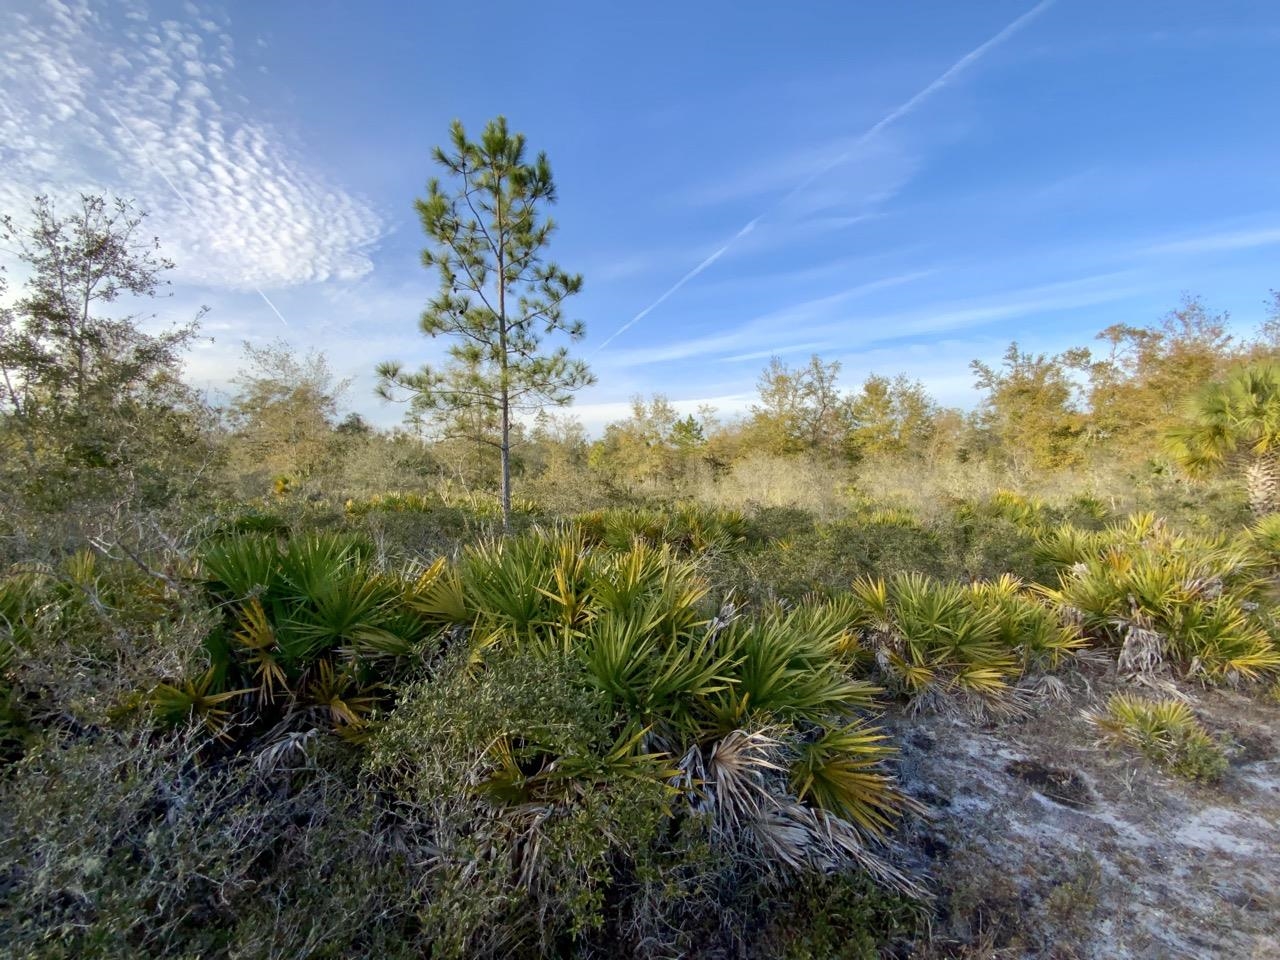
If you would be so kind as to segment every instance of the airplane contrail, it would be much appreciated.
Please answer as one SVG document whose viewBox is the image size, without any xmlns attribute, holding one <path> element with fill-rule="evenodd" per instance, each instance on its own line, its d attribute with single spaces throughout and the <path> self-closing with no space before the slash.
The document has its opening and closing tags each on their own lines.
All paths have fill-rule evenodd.
<svg viewBox="0 0 1280 960">
<path fill-rule="evenodd" d="M 168 175 L 152 159 L 144 146 L 130 128 L 120 117 L 107 101 L 103 100 L 102 104 L 118 125 L 130 138 L 147 164 L 163 179 L 173 193 L 186 207 L 191 215 L 199 221 L 199 216 L 185 194 L 176 186 Z M 287 327 L 288 323 L 279 310 L 261 289 L 255 286 L 254 290 L 274 313 L 281 322 Z"/>
<path fill-rule="evenodd" d="M 759 222 L 836 167 L 843 163 L 887 127 L 909 113 L 984 56 L 989 50 L 1002 43 L 1053 4 L 1056 0 L 1042 0 L 1032 8 L 1017 18 L 989 39 L 963 56 L 944 72 L 906 101 L 887 114 L 860 135 L 846 151 L 813 172 L 780 199 L 776 201 L 749 222 L 718 249 L 682 277 L 659 297 L 616 330 L 597 347 L 594 353 L 598 353 L 722 257 L 736 242 L 754 230 Z"/>
</svg>

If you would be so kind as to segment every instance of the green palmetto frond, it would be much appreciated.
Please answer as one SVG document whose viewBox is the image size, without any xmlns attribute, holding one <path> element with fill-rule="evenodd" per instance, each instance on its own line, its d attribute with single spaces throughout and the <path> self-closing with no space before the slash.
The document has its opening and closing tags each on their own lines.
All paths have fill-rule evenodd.
<svg viewBox="0 0 1280 960">
<path fill-rule="evenodd" d="M 589 586 L 595 607 L 600 613 L 626 617 L 644 608 L 646 617 L 652 618 L 656 611 L 660 613 L 655 624 L 667 632 L 680 633 L 694 630 L 709 620 L 702 604 L 709 587 L 698 575 L 696 565 L 688 561 L 675 559 L 669 547 L 653 547 L 637 541 L 625 552 L 606 555 L 596 561 Z"/>
<path fill-rule="evenodd" d="M 1186 406 L 1184 423 L 1170 430 L 1166 437 L 1166 449 L 1189 472 L 1202 473 L 1221 468 L 1237 453 L 1247 451 L 1257 456 L 1270 454 L 1280 448 L 1280 364 L 1265 362 L 1235 369 L 1222 381 L 1208 384 L 1190 398 Z"/>
<path fill-rule="evenodd" d="M 554 622 L 552 605 L 544 591 L 551 587 L 558 550 L 549 535 L 541 530 L 517 537 L 492 541 L 467 547 L 460 570 L 468 605 L 490 619 L 507 624 L 517 631 L 522 632 Z"/>
<path fill-rule="evenodd" d="M 891 623 L 890 604 L 888 586 L 882 578 L 862 578 L 853 582 L 851 589 L 853 596 L 861 603 L 863 610 L 856 625 L 877 630 L 889 629 Z"/>
<path fill-rule="evenodd" d="M 1216 779 L 1226 770 L 1227 763 L 1221 749 L 1200 723 L 1185 702 L 1172 699 L 1152 700 L 1117 692 L 1111 696 L 1103 710 L 1086 713 L 1086 717 L 1107 739 L 1136 747 L 1150 759 L 1180 774 L 1194 778 Z"/>
<path fill-rule="evenodd" d="M 385 645 L 388 638 L 392 650 L 397 649 L 399 639 L 387 633 L 382 626 L 388 604 L 395 598 L 393 587 L 381 577 L 362 568 L 346 565 L 336 568 L 331 579 L 313 584 L 305 603 L 297 604 L 278 632 L 278 644 L 286 661 L 295 664 L 306 662 L 321 653 L 347 642 Z"/>
<path fill-rule="evenodd" d="M 215 672 L 211 667 L 198 677 L 175 684 L 159 683 L 149 693 L 148 700 L 160 721 L 174 726 L 193 718 L 198 719 L 209 731 L 221 738 L 227 737 L 227 725 L 232 713 L 226 705 L 239 697 L 252 691 L 244 689 L 217 692 Z"/>
<path fill-rule="evenodd" d="M 466 624 L 473 621 L 475 613 L 468 604 L 464 585 L 456 568 L 450 566 L 444 558 L 439 558 L 424 570 L 406 589 L 405 602 L 408 607 L 420 615 L 429 623 L 439 625 L 451 625 Z"/>
<path fill-rule="evenodd" d="M 1260 518 L 1250 527 L 1249 534 L 1252 541 L 1263 551 L 1269 562 L 1273 564 L 1280 560 L 1280 513 L 1274 513 Z"/>
<path fill-rule="evenodd" d="M 757 620 L 739 620 L 720 635 L 719 644 L 730 664 L 726 674 L 733 683 L 713 699 L 712 713 L 721 729 L 739 726 L 751 718 L 782 720 L 813 719 L 836 713 L 849 713 L 872 706 L 880 690 L 872 684 L 850 677 L 846 667 L 844 629 L 828 611 L 801 609 L 786 615 L 773 612 Z"/>
<path fill-rule="evenodd" d="M 1000 693 L 1022 670 L 1012 651 L 1001 643 L 1001 616 L 999 611 L 974 604 L 966 588 L 958 584 L 942 584 L 917 574 L 903 574 L 891 581 L 896 626 L 905 642 L 902 658 L 913 668 L 908 676 L 917 677 L 925 670 L 932 671 L 931 684 L 941 678 L 961 692 L 988 695 Z"/>
<path fill-rule="evenodd" d="M 665 753 L 645 751 L 642 746 L 650 729 L 630 724 L 612 742 L 599 750 L 559 753 L 544 742 L 540 731 L 530 730 L 501 734 L 491 743 L 485 755 L 486 772 L 478 778 L 479 791 L 505 804 L 549 803 L 568 803 L 587 793 L 612 790 L 627 780 L 644 779 L 664 786 L 674 796 L 678 790 L 669 784 L 680 772 Z"/>
<path fill-rule="evenodd" d="M 1091 636 L 1121 648 L 1121 659 L 1140 669 L 1149 669 L 1168 658 L 1188 672 L 1215 682 L 1240 678 L 1252 679 L 1280 668 L 1280 654 L 1257 615 L 1247 608 L 1263 598 L 1264 581 L 1259 577 L 1265 560 L 1251 543 L 1178 533 L 1148 513 L 1110 527 L 1096 538 L 1095 551 L 1059 574 L 1059 587 L 1040 591 L 1064 617 L 1074 620 Z"/>
<path fill-rule="evenodd" d="M 1234 598 L 1225 596 L 1208 601 L 1198 601 L 1185 604 L 1169 619 L 1169 633 L 1174 652 L 1188 667 L 1188 675 L 1202 674 L 1213 682 L 1232 681 L 1238 679 L 1257 680 L 1280 671 L 1280 650 L 1267 632 Z"/>
<path fill-rule="evenodd" d="M 591 557 L 580 530 L 560 537 L 556 545 L 556 558 L 551 573 L 552 582 L 549 588 L 539 588 L 541 593 L 549 600 L 560 627 L 569 629 L 582 625 L 591 616 Z"/>
<path fill-rule="evenodd" d="M 332 533 L 319 533 L 297 538 L 290 541 L 280 558 L 279 565 L 282 577 L 293 597 L 309 601 L 323 593 L 336 581 L 343 579 L 347 570 L 370 553 L 369 543 L 356 536 Z"/>
<path fill-rule="evenodd" d="M 995 581 L 976 584 L 970 588 L 975 604 L 998 612 L 998 636 L 1001 646 L 1020 653 L 1024 668 L 1053 669 L 1058 667 L 1066 656 L 1086 645 L 1076 626 L 1063 624 L 1053 610 L 1044 602 L 1028 592 L 1017 578 L 1007 574 Z"/>
<path fill-rule="evenodd" d="M 63 560 L 61 564 L 61 570 L 64 576 L 74 585 L 83 589 L 93 589 L 97 584 L 99 573 L 98 555 L 88 548 L 81 548 Z"/>
<path fill-rule="evenodd" d="M 217 541 L 205 547 L 200 556 L 201 570 L 216 594 L 225 599 L 239 600 L 270 591 L 277 581 L 280 552 L 275 537 L 260 535 L 241 535 Z"/>
<path fill-rule="evenodd" d="M 871 838 L 883 841 L 903 809 L 903 798 L 884 768 L 885 761 L 896 753 L 887 736 L 876 727 L 863 723 L 828 729 L 799 746 L 789 772 L 792 789 L 798 799 L 811 803 L 856 825 Z"/>
<path fill-rule="evenodd" d="M 380 699 L 375 690 L 359 683 L 350 668 L 338 669 L 329 659 L 321 659 L 316 663 L 303 692 L 306 700 L 326 711 L 331 723 L 336 730 L 346 727 L 362 727 L 378 704 Z"/>
<path fill-rule="evenodd" d="M 593 683 L 633 718 L 647 723 L 658 719 L 675 726 L 690 726 L 696 705 L 726 687 L 724 673 L 728 660 L 707 637 L 701 640 L 668 632 L 663 626 L 667 613 L 659 603 L 652 603 L 628 617 L 605 613 L 587 625 L 573 649 L 583 663 Z"/>
</svg>

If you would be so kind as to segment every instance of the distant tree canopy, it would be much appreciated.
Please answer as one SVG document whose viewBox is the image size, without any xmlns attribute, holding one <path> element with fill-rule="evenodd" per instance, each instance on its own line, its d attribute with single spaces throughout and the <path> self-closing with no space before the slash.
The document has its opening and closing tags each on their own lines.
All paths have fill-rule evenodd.
<svg viewBox="0 0 1280 960">
<path fill-rule="evenodd" d="M 368 426 L 356 415 L 337 425 L 338 405 L 350 382 L 336 380 L 323 354 L 313 351 L 299 358 L 282 339 L 263 345 L 244 344 L 245 365 L 234 382 L 238 389 L 228 409 L 228 420 L 237 442 L 235 446 L 245 472 L 266 472 L 274 476 L 306 478 L 326 463 L 334 454 L 336 438 L 368 432 Z"/>
<path fill-rule="evenodd" d="M 778 454 L 808 452 L 835 456 L 841 453 L 845 439 L 852 425 L 848 404 L 839 391 L 838 378 L 841 366 L 838 361 L 825 363 L 815 354 L 804 367 L 792 368 L 775 356 L 756 382 L 760 401 L 751 407 L 747 428 L 748 444 Z"/>
<path fill-rule="evenodd" d="M 587 462 L 615 483 L 625 487 L 652 488 L 656 485 L 670 484 L 689 474 L 694 465 L 703 462 L 712 413 L 704 409 L 696 416 L 692 414 L 681 416 L 665 395 L 655 394 L 647 402 L 641 395 L 632 398 L 630 415 L 607 426 L 601 439 L 591 446 Z"/>
<path fill-rule="evenodd" d="M 1069 375 L 1070 357 L 1025 353 L 1013 342 L 1003 356 L 1001 366 L 995 368 L 976 359 L 971 365 L 976 377 L 976 387 L 985 392 L 978 409 L 978 423 L 993 436 L 1014 464 L 1021 469 L 1045 469 L 1073 462 L 1079 457 L 1077 441 L 1084 429 L 1086 419 L 1073 402 L 1075 389 Z"/>
<path fill-rule="evenodd" d="M 200 458 L 203 450 L 203 406 L 180 378 L 181 357 L 196 335 L 198 320 L 157 333 L 143 332 L 141 313 L 104 314 L 110 304 L 155 298 L 167 285 L 162 276 L 173 264 L 158 254 L 158 241 L 142 234 L 143 216 L 128 201 L 85 195 L 64 215 L 49 197 L 37 197 L 25 222 L 0 217 L 0 235 L 30 271 L 21 296 L 0 311 L 0 399 L 6 464 L 23 469 L 17 481 L 54 503 L 83 489 L 127 486 L 155 497 L 168 496 L 181 474 L 180 462 Z"/>
<path fill-rule="evenodd" d="M 1189 391 L 1221 374 L 1230 364 L 1240 358 L 1239 346 L 1226 329 L 1227 317 L 1210 314 L 1199 300 L 1187 299 L 1155 325 L 1143 328 L 1120 324 L 1106 328 L 1096 338 L 1108 346 L 1104 354 L 1096 357 L 1088 350 L 1075 351 L 1069 363 L 1087 375 L 1086 399 L 1090 415 L 1090 429 L 1096 438 L 1116 441 L 1150 450 L 1165 430 L 1179 418 Z"/>
<path fill-rule="evenodd" d="M 543 350 L 543 336 L 559 333 L 574 342 L 584 335 L 583 323 L 564 318 L 564 301 L 581 290 L 582 278 L 542 259 L 556 225 L 543 210 L 557 198 L 547 155 L 526 160 L 524 135 L 511 133 L 503 116 L 488 123 L 477 142 L 469 140 L 460 120 L 452 124 L 450 148 L 436 148 L 433 159 L 453 181 L 450 189 L 430 179 L 426 197 L 417 201 L 418 214 L 432 245 L 423 254 L 423 265 L 437 270 L 441 287 L 421 316 L 421 332 L 430 337 L 452 337 L 447 365 L 410 372 L 394 361 L 379 366 L 380 392 L 386 399 L 408 397 L 411 415 L 440 424 L 444 437 L 459 437 L 498 448 L 500 467 L 500 493 L 505 526 L 510 524 L 512 423 L 515 412 L 566 403 L 574 391 L 594 381 L 583 361 L 570 359 L 566 346 Z"/>
</svg>

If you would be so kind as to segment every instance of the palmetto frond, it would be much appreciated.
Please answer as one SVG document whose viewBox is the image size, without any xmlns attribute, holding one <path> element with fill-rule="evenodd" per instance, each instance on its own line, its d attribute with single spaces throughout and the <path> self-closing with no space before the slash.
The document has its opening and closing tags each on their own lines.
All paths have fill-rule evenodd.
<svg viewBox="0 0 1280 960">
<path fill-rule="evenodd" d="M 1186 703 L 1175 699 L 1151 700 L 1123 693 L 1113 694 L 1101 711 L 1086 712 L 1085 716 L 1102 734 L 1105 739 L 1135 746 L 1152 760 L 1186 776 L 1215 779 L 1225 771 L 1227 763 L 1221 749 L 1196 718 Z"/>
<path fill-rule="evenodd" d="M 1144 674 L 1171 660 L 1187 672 L 1215 681 L 1257 677 L 1280 669 L 1280 652 L 1250 607 L 1261 595 L 1263 558 L 1250 542 L 1229 542 L 1222 538 L 1179 534 L 1148 513 L 1108 528 L 1094 538 L 1094 551 L 1059 573 L 1059 587 L 1039 590 L 1056 607 L 1062 617 L 1077 621 L 1091 636 L 1116 646 L 1123 671 Z"/>
<path fill-rule="evenodd" d="M 854 723 L 841 727 L 831 728 L 800 744 L 790 768 L 791 786 L 797 798 L 811 803 L 854 824 L 869 836 L 883 841 L 901 813 L 904 801 L 884 768 L 884 762 L 897 752 L 889 744 L 887 736 L 877 728 L 864 723 Z"/>
<path fill-rule="evenodd" d="M 231 636 L 248 670 L 257 683 L 258 696 L 263 702 L 272 700 L 287 683 L 286 673 L 280 661 L 275 631 L 259 598 L 254 597 L 241 610 L 238 624 Z"/>
<path fill-rule="evenodd" d="M 444 625 L 456 625 L 470 623 L 474 617 L 474 613 L 468 605 L 463 584 L 458 571 L 443 558 L 439 558 L 423 570 L 413 581 L 406 592 L 405 602 L 408 607 L 421 615 L 430 623 Z"/>
<path fill-rule="evenodd" d="M 816 612 L 802 608 L 787 615 L 774 611 L 761 618 L 737 620 L 721 633 L 717 641 L 730 665 L 726 673 L 733 683 L 713 699 L 716 720 L 721 729 L 735 727 L 754 717 L 759 722 L 821 718 L 836 713 L 849 713 L 872 706 L 880 689 L 847 673 L 845 628 L 838 624 L 830 611 Z"/>
<path fill-rule="evenodd" d="M 1244 459 L 1249 469 L 1250 503 L 1259 515 L 1276 510 L 1276 454 L 1280 449 L 1280 364 L 1264 362 L 1235 369 L 1223 381 L 1207 384 L 1188 401 L 1184 422 L 1167 432 L 1165 449 L 1189 472 L 1203 474 Z"/>
<path fill-rule="evenodd" d="M 277 581 L 280 552 L 275 537 L 256 535 L 242 535 L 217 541 L 205 547 L 200 556 L 201 566 L 205 577 L 216 593 L 224 599 L 244 599 L 270 590 Z"/>
<path fill-rule="evenodd" d="M 148 699 L 158 719 L 172 726 L 192 718 L 197 719 L 210 731 L 220 738 L 227 737 L 227 726 L 232 712 L 227 705 L 250 690 L 218 691 L 214 670 L 210 668 L 197 677 L 177 684 L 159 683 L 150 692 Z"/>
<path fill-rule="evenodd" d="M 341 578 L 348 569 L 370 553 L 370 545 L 364 540 L 356 536 L 332 533 L 315 533 L 290 540 L 279 560 L 280 573 L 291 595 L 304 599 L 310 599 L 324 592 L 332 582 Z"/>
<path fill-rule="evenodd" d="M 375 691 L 359 683 L 350 668 L 338 669 L 329 659 L 321 659 L 315 665 L 305 689 L 306 700 L 325 710 L 334 729 L 363 726 L 369 715 L 376 707 L 379 699 Z"/>
</svg>

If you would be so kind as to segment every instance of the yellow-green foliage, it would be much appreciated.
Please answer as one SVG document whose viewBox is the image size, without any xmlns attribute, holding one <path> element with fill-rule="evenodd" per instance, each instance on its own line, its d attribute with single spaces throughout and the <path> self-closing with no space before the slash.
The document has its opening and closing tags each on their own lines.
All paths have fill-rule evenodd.
<svg viewBox="0 0 1280 960">
<path fill-rule="evenodd" d="M 1163 662 L 1175 663 L 1187 676 L 1199 676 L 1215 682 L 1240 678 L 1253 679 L 1280 669 L 1280 653 L 1257 612 L 1262 595 L 1262 559 L 1247 541 L 1232 542 L 1224 537 L 1179 534 L 1149 513 L 1094 533 L 1061 526 L 1041 540 L 1042 555 L 1060 566 L 1058 588 L 1043 591 L 1067 620 L 1079 623 L 1089 636 L 1119 648 L 1121 667 L 1127 670 L 1148 670 Z"/>
<path fill-rule="evenodd" d="M 1210 736 L 1185 703 L 1171 699 L 1151 700 L 1118 692 L 1110 698 L 1104 710 L 1089 714 L 1088 718 L 1107 739 L 1136 747 L 1151 760 L 1179 775 L 1194 779 L 1219 779 L 1226 769 L 1227 761 L 1219 744 Z"/>
<path fill-rule="evenodd" d="M 1271 513 L 1260 518 L 1249 528 L 1248 536 L 1255 548 L 1267 561 L 1272 567 L 1280 566 L 1280 513 Z"/>
<path fill-rule="evenodd" d="M 655 546 L 667 544 L 685 552 L 700 553 L 737 544 L 746 537 L 747 521 L 744 514 L 737 510 L 714 508 L 686 502 L 667 509 L 629 508 L 612 508 L 578 515 L 572 519 L 591 543 L 605 545 L 617 549 L 627 549 L 636 539 Z"/>
<path fill-rule="evenodd" d="M 205 641 L 212 667 L 200 677 L 173 680 L 155 686 L 149 698 L 161 718 L 174 722 L 193 716 L 223 735 L 235 719 L 242 731 L 302 715 L 324 722 L 342 733 L 357 733 L 388 696 L 386 683 L 434 645 L 436 634 L 449 620 L 417 602 L 434 588 L 431 570 L 419 577 L 381 572 L 369 563 L 370 546 L 359 538 L 333 534 L 310 534 L 282 544 L 272 536 L 242 535 L 213 542 L 200 555 L 201 576 L 212 599 L 218 603 L 223 620 Z"/>
<path fill-rule="evenodd" d="M 453 508 L 480 519 L 498 519 L 502 516 L 500 503 L 492 497 L 473 493 L 453 494 L 446 492 L 426 494 L 411 491 L 377 494 L 358 500 L 349 498 L 345 503 L 345 510 L 350 516 L 361 517 L 373 512 L 414 513 L 428 513 Z M 530 501 L 519 497 L 512 497 L 512 510 L 514 514 L 531 515 L 536 512 L 536 505 Z"/>
<path fill-rule="evenodd" d="M 850 673 L 860 655 L 851 632 L 852 602 L 806 603 L 788 611 L 773 608 L 751 616 L 707 606 L 707 588 L 693 560 L 679 557 L 671 546 L 635 539 L 625 551 L 594 544 L 579 527 L 554 531 L 540 530 L 470 546 L 456 564 L 437 562 L 408 587 L 402 600 L 425 630 L 454 625 L 467 628 L 468 662 L 475 671 L 518 654 L 568 660 L 593 689 L 602 694 L 622 725 L 645 730 L 644 744 L 675 759 L 713 746 L 734 731 L 769 728 L 784 753 L 814 729 L 829 735 L 820 763 L 805 751 L 809 770 L 830 770 L 825 789 L 806 786 L 806 796 L 832 815 L 874 809 L 883 812 L 880 821 L 859 816 L 856 826 L 878 837 L 901 801 L 881 763 L 887 750 L 871 726 L 861 726 L 857 715 L 873 705 L 877 688 Z M 856 726 L 864 738 L 838 736 Z M 841 775 L 846 767 L 860 776 Z"/>
<path fill-rule="evenodd" d="M 901 574 L 889 580 L 863 579 L 852 586 L 859 605 L 854 620 L 881 673 L 901 692 L 914 699 L 923 695 L 956 693 L 990 697 L 1000 695 L 1028 669 L 1051 669 L 1083 644 L 1075 631 L 1058 623 L 1052 612 L 1014 577 L 968 585 L 942 582 L 917 574 Z"/>
</svg>

